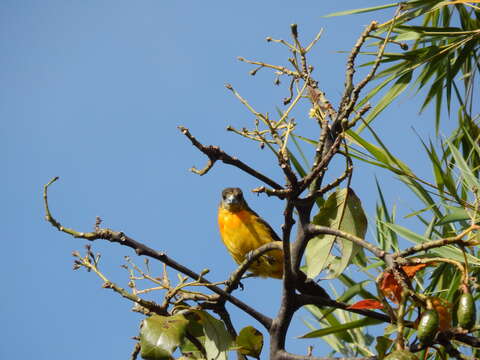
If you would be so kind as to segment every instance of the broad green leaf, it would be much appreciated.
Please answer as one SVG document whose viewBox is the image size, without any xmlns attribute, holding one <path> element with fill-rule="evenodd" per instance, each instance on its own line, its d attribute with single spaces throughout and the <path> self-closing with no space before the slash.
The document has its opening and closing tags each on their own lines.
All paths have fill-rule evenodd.
<svg viewBox="0 0 480 360">
<path fill-rule="evenodd" d="M 389 227 L 399 235 L 412 242 L 418 244 L 422 244 L 431 240 L 419 235 L 408 229 L 397 224 L 385 223 L 385 225 Z M 430 249 L 429 252 L 433 253 L 441 257 L 449 258 L 463 263 L 464 259 L 462 251 L 452 245 L 447 245 L 441 247 Z M 477 257 L 467 254 L 467 257 L 470 264 L 480 266 L 480 261 Z"/>
<path fill-rule="evenodd" d="M 232 347 L 233 341 L 223 322 L 215 318 L 206 312 L 205 311 L 195 310 L 194 313 L 198 315 L 204 330 L 205 338 L 205 344 L 204 344 L 208 359 L 225 360 L 228 358 L 228 350 Z"/>
<path fill-rule="evenodd" d="M 251 326 L 247 326 L 241 330 L 236 340 L 236 344 L 240 351 L 243 355 L 247 355 L 259 359 L 263 346 L 263 336 L 261 332 Z"/>
<path fill-rule="evenodd" d="M 323 206 L 313 220 L 313 223 L 344 231 L 362 238 L 364 237 L 367 229 L 367 220 L 362 208 L 360 200 L 351 189 L 340 189 L 330 195 Z M 331 273 L 330 278 L 336 277 L 343 272 L 357 252 L 361 249 L 355 244 L 350 241 L 330 235 L 321 235 L 309 241 L 306 251 L 307 276 L 313 278 L 320 274 L 326 267 L 330 267 Z M 331 254 L 332 247 L 336 241 L 340 244 L 341 248 L 342 257 L 341 261 L 337 262 L 332 261 L 334 257 Z"/>
<path fill-rule="evenodd" d="M 196 338 L 203 347 L 205 343 L 205 339 L 204 330 L 202 324 L 199 322 L 200 318 L 194 313 L 188 312 L 184 312 L 185 316 L 189 321 L 187 326 L 186 333 L 192 337 Z M 180 346 L 181 353 L 185 355 L 190 359 L 204 359 L 204 355 L 202 353 L 195 344 L 194 344 L 185 336 L 181 345 Z"/>
<path fill-rule="evenodd" d="M 300 336 L 300 338 L 317 338 L 325 336 L 330 334 L 334 334 L 357 328 L 383 323 L 383 321 L 375 319 L 369 318 L 365 318 L 363 319 L 354 321 L 336 326 L 331 327 L 323 329 L 316 330 Z"/>
<path fill-rule="evenodd" d="M 172 354 L 181 343 L 183 339 L 188 322 L 188 320 L 181 314 L 170 316 L 166 316 L 154 315 L 144 320 L 140 332 L 141 355 L 143 359 L 154 360 L 173 359 Z"/>
<path fill-rule="evenodd" d="M 183 342 L 180 347 L 181 353 L 185 355 L 187 359 L 191 359 L 192 360 L 196 359 L 200 360 L 204 359 L 204 357 L 200 350 L 186 337 L 185 337 Z M 203 346 L 205 339 L 205 338 L 201 337 L 202 338 L 197 338 Z"/>
<path fill-rule="evenodd" d="M 362 207 L 361 202 L 352 189 L 349 189 L 346 200 L 346 206 L 340 229 L 347 232 L 355 235 L 361 238 L 364 238 L 367 230 L 368 222 Z M 340 261 L 329 268 L 331 272 L 327 278 L 335 278 L 340 275 L 356 256 L 363 252 L 363 248 L 348 240 L 336 238 L 340 241 L 341 251 L 342 255 Z"/>
</svg>

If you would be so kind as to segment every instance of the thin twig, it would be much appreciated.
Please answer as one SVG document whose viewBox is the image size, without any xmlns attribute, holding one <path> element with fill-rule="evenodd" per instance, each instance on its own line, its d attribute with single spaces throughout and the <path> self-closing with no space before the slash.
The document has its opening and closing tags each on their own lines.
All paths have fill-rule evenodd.
<svg viewBox="0 0 480 360">
<path fill-rule="evenodd" d="M 182 126 L 179 126 L 180 131 L 191 141 L 193 145 L 197 148 L 209 158 L 209 161 L 205 169 L 201 170 L 197 170 L 193 167 L 192 170 L 200 175 L 204 175 L 214 164 L 218 160 L 230 165 L 234 166 L 256 178 L 262 181 L 273 188 L 279 190 L 283 187 L 271 179 L 255 170 L 238 159 L 227 154 L 222 150 L 218 147 L 214 146 L 205 146 L 198 141 L 189 131 L 188 129 Z"/>
<path fill-rule="evenodd" d="M 326 234 L 337 236 L 351 241 L 373 253 L 377 257 L 380 259 L 385 259 L 386 252 L 373 244 L 369 243 L 363 239 L 356 236 L 337 229 L 333 229 L 328 227 L 312 224 L 309 224 L 307 230 L 308 234 L 307 241 L 312 238 L 319 235 Z"/>
</svg>

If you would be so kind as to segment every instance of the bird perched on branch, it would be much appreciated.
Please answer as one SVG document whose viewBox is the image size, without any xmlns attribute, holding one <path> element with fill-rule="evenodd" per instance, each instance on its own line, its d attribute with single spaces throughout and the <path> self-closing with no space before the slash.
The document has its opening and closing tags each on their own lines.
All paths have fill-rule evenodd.
<svg viewBox="0 0 480 360">
<path fill-rule="evenodd" d="M 281 242 L 279 238 L 275 232 L 266 221 L 265 221 L 249 207 L 244 198 L 241 189 L 237 188 L 227 188 L 223 190 L 221 202 L 218 211 L 218 220 L 221 237 L 227 249 L 237 264 L 241 264 L 251 252 L 263 245 L 275 241 Z M 254 261 L 249 270 L 255 275 L 263 277 L 282 278 L 283 274 L 283 250 L 271 250 Z"/>
<path fill-rule="evenodd" d="M 221 237 L 229 252 L 237 264 L 241 264 L 249 255 L 253 251 L 265 244 L 275 241 L 281 243 L 280 239 L 271 226 L 249 207 L 244 198 L 241 189 L 237 188 L 227 188 L 222 191 L 222 197 L 218 211 L 218 220 Z M 257 276 L 281 279 L 283 275 L 283 251 L 275 249 L 270 251 L 256 259 L 249 268 L 252 273 Z M 324 289 L 311 279 L 307 278 L 303 272 L 299 270 L 295 285 L 296 289 L 303 293 L 321 297 L 327 299 L 331 299 Z"/>
</svg>

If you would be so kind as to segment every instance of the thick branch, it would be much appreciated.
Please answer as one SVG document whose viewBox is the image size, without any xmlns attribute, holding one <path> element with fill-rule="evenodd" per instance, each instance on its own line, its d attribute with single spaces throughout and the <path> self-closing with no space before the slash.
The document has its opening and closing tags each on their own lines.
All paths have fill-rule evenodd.
<svg viewBox="0 0 480 360">
<path fill-rule="evenodd" d="M 291 231 L 294 224 L 293 213 L 293 205 L 291 201 L 288 201 L 284 213 L 284 223 L 282 227 L 282 238 L 284 257 L 284 288 L 285 296 L 293 296 L 295 288 L 294 283 L 295 279 L 292 273 L 291 259 L 292 259 L 291 255 L 290 238 Z"/>
<path fill-rule="evenodd" d="M 284 255 L 284 271 L 282 293 L 282 299 L 279 310 L 276 317 L 272 322 L 272 326 L 270 329 L 270 336 L 271 340 L 270 347 L 270 354 L 276 354 L 280 350 L 285 350 L 285 341 L 287 332 L 294 313 L 298 308 L 296 305 L 295 297 L 296 279 L 292 273 L 290 249 L 290 236 L 292 227 L 294 223 L 292 216 L 293 210 L 293 204 L 288 200 L 284 213 L 284 224 L 282 227 L 282 240 Z"/>
</svg>

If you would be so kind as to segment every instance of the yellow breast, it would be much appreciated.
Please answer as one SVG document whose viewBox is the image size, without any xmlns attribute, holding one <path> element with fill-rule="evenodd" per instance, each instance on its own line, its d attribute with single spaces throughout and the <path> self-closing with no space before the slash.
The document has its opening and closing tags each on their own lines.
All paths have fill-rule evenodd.
<svg viewBox="0 0 480 360">
<path fill-rule="evenodd" d="M 243 210 L 232 212 L 220 207 L 218 213 L 218 220 L 220 232 L 223 241 L 229 252 L 238 264 L 242 263 L 248 253 L 267 243 L 274 241 L 268 228 L 264 223 L 260 221 L 256 215 L 247 210 Z M 281 250 L 273 250 L 260 258 L 252 264 L 249 270 L 257 275 L 277 278 L 281 278 L 283 274 L 283 254 Z"/>
</svg>

